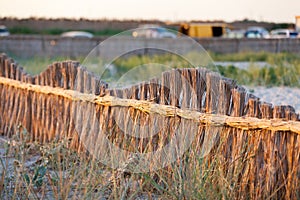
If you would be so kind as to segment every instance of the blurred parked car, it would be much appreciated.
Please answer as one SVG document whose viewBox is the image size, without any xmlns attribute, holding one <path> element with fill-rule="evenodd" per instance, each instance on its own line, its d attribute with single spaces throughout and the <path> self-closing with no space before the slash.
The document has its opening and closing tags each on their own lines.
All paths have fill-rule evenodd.
<svg viewBox="0 0 300 200">
<path fill-rule="evenodd" d="M 10 35 L 10 34 L 6 26 L 2 25 L 0 25 L 0 36 L 6 36 Z"/>
<path fill-rule="evenodd" d="M 286 29 L 274 29 L 276 30 L 272 30 L 271 33 L 271 38 L 297 38 L 298 34 L 299 33 L 294 30 Z"/>
<path fill-rule="evenodd" d="M 174 33 L 170 31 L 165 28 L 159 26 L 151 25 L 144 25 L 134 31 L 132 34 L 133 37 L 137 37 L 154 38 L 174 38 L 178 37 Z"/>
<path fill-rule="evenodd" d="M 228 38 L 243 38 L 245 34 L 246 30 L 233 30 L 231 31 L 230 31 L 223 37 Z"/>
<path fill-rule="evenodd" d="M 270 38 L 269 32 L 264 28 L 262 27 L 249 27 L 246 32 L 245 31 L 244 37 L 249 38 Z"/>
<path fill-rule="evenodd" d="M 65 37 L 76 38 L 93 38 L 93 34 L 88 32 L 82 31 L 69 31 L 71 32 L 66 32 L 61 34 L 61 37 Z"/>
</svg>

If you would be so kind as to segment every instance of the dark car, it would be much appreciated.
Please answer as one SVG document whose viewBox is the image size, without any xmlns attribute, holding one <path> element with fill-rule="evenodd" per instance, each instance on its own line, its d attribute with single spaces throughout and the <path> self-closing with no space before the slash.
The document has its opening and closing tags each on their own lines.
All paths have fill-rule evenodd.
<svg viewBox="0 0 300 200">
<path fill-rule="evenodd" d="M 248 28 L 244 35 L 244 37 L 249 38 L 270 38 L 269 32 L 264 28 L 262 27 L 251 27 L 249 28 Z"/>
<path fill-rule="evenodd" d="M 0 25 L 0 38 L 2 36 L 6 36 L 10 35 L 10 34 L 7 28 L 5 27 L 7 26 Z"/>
</svg>

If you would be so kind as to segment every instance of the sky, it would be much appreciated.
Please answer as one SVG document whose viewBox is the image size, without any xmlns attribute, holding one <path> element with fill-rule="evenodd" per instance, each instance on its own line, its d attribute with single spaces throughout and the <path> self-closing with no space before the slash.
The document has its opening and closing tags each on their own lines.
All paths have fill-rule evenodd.
<svg viewBox="0 0 300 200">
<path fill-rule="evenodd" d="M 126 0 L 83 0 L 79 1 L 73 0 L 0 0 L 0 17 L 10 17 L 25 18 L 34 17 L 57 18 L 73 18 L 77 19 L 81 18 L 96 19 L 155 19 L 167 21 L 202 20 L 223 20 L 229 22 L 237 20 L 250 19 L 261 21 L 295 23 L 295 15 L 300 15 L 300 0 L 205 0 Z"/>
</svg>

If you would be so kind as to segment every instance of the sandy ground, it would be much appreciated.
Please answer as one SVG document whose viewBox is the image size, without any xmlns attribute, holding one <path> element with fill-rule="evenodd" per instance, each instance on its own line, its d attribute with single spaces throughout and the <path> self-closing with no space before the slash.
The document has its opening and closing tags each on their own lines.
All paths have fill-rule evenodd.
<svg viewBox="0 0 300 200">
<path fill-rule="evenodd" d="M 290 105 L 294 107 L 297 113 L 300 113 L 300 88 L 280 87 L 269 87 L 271 88 L 263 87 L 248 87 L 246 86 L 247 89 L 256 96 L 260 98 L 260 100 L 266 102 L 271 103 L 275 105 Z"/>
</svg>

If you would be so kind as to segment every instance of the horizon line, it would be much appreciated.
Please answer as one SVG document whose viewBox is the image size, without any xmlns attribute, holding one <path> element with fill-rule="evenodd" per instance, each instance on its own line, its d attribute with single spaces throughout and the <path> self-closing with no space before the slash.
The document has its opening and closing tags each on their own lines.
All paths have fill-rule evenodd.
<svg viewBox="0 0 300 200">
<path fill-rule="evenodd" d="M 190 20 L 184 19 L 171 20 L 169 19 L 157 19 L 153 18 L 153 19 L 133 18 L 114 18 L 106 17 L 98 18 L 78 17 L 56 17 L 36 16 L 23 17 L 11 16 L 1 16 L 0 14 L 0 20 L 4 19 L 23 20 L 68 20 L 79 21 L 83 20 L 90 21 L 150 21 L 167 22 L 171 22 L 175 23 L 182 22 L 224 22 L 228 23 L 241 22 L 248 22 L 265 23 L 286 24 L 295 24 L 295 22 L 279 22 L 263 20 L 257 20 L 248 18 L 232 20 L 216 19 L 210 20 L 212 19 L 188 19 Z M 296 18 L 295 16 L 295 20 L 296 22 Z"/>
</svg>

